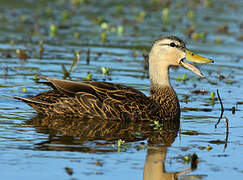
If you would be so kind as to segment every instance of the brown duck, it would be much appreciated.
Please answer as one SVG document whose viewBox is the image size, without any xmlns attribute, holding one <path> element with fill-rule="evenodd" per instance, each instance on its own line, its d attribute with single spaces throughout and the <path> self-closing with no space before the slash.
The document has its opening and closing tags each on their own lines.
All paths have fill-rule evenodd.
<svg viewBox="0 0 243 180">
<path fill-rule="evenodd" d="M 39 77 L 46 80 L 46 84 L 52 87 L 54 89 L 41 93 L 36 96 L 30 98 L 16 97 L 15 98 L 23 101 L 34 108 L 39 114 L 50 116 L 60 116 L 109 119 L 133 121 L 140 120 L 151 120 L 155 121 L 170 120 L 179 120 L 180 116 L 180 108 L 177 96 L 170 84 L 169 67 L 172 66 L 181 66 L 193 72 L 201 77 L 205 76 L 194 66 L 186 62 L 184 60 L 200 63 L 206 63 L 213 62 L 212 60 L 197 55 L 187 49 L 184 42 L 176 36 L 160 36 L 153 44 L 149 57 L 149 68 L 151 84 L 151 88 L 150 90 L 151 96 L 148 97 L 141 92 L 131 87 L 119 84 L 104 82 L 96 82 L 92 81 L 76 82 L 45 77 Z"/>
</svg>

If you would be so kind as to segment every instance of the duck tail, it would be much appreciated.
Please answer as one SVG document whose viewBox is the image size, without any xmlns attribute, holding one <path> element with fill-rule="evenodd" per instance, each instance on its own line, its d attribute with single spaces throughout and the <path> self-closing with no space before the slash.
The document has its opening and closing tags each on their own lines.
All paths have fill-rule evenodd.
<svg viewBox="0 0 243 180">
<path fill-rule="evenodd" d="M 29 98 L 27 98 L 15 96 L 12 98 L 23 101 L 24 102 L 30 106 L 38 112 L 43 112 L 43 109 L 47 109 L 45 108 L 51 104 L 41 101 L 36 100 Z"/>
</svg>

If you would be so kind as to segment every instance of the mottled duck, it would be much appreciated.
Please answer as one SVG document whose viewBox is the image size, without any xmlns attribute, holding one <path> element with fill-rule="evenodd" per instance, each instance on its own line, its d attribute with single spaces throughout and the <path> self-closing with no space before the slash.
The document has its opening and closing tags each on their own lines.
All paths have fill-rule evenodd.
<svg viewBox="0 0 243 180">
<path fill-rule="evenodd" d="M 90 118 L 109 119 L 129 121 L 146 120 L 160 121 L 169 120 L 178 121 L 180 117 L 180 108 L 177 96 L 170 83 L 169 70 L 170 66 L 181 66 L 204 78 L 204 75 L 194 66 L 186 62 L 184 60 L 199 63 L 208 63 L 213 61 L 207 58 L 198 55 L 187 49 L 184 42 L 176 36 L 162 36 L 154 41 L 149 57 L 149 67 L 151 86 L 150 92 L 151 96 L 147 96 L 143 93 L 131 87 L 114 83 L 89 81 L 77 82 L 62 80 L 41 76 L 40 78 L 46 80 L 45 84 L 50 86 L 54 89 L 44 92 L 43 92 L 36 96 L 30 98 L 16 97 L 15 98 L 23 101 L 35 109 L 40 114 L 48 116 L 56 116 L 77 117 Z"/>
</svg>

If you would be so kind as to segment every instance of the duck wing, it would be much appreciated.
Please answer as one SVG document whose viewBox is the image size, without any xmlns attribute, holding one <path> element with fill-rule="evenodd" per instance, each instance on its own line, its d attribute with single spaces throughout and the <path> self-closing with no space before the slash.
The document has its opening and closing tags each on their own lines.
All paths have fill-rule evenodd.
<svg viewBox="0 0 243 180">
<path fill-rule="evenodd" d="M 50 114 L 50 111 L 57 113 L 65 114 L 81 116 L 84 114 L 88 115 L 90 118 L 91 116 L 111 119 L 109 118 L 118 119 L 129 119 L 133 118 L 138 119 L 141 117 L 147 118 L 146 110 L 149 104 L 151 104 L 151 99 L 141 92 L 131 87 L 119 84 L 104 82 L 87 81 L 81 82 L 77 82 L 62 80 L 46 77 L 41 77 L 39 78 L 44 79 L 48 82 L 44 83 L 50 86 L 55 90 L 44 92 L 36 96 L 31 98 L 29 104 L 34 103 L 36 111 L 42 111 L 42 109 L 46 109 L 44 113 Z M 40 104 L 46 105 L 48 102 L 50 106 L 40 109 Z M 26 102 L 30 99 L 21 99 Z M 60 107 L 64 107 L 61 110 Z"/>
</svg>

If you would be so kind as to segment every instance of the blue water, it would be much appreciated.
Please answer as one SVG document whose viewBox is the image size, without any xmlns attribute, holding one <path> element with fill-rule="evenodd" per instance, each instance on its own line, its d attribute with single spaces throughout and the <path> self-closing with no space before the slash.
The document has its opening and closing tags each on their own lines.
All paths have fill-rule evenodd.
<svg viewBox="0 0 243 180">
<path fill-rule="evenodd" d="M 185 161 L 184 157 L 196 153 L 198 157 L 197 169 L 182 175 L 177 175 L 178 179 L 240 179 L 243 172 L 241 154 L 243 150 L 242 122 L 243 118 L 242 95 L 243 70 L 242 41 L 242 22 L 241 18 L 243 5 L 242 1 L 207 1 L 213 3 L 211 7 L 205 7 L 203 1 L 195 4 L 191 1 L 172 1 L 170 7 L 170 25 L 163 24 L 161 18 L 161 10 L 166 7 L 164 1 L 154 4 L 150 1 L 92 1 L 76 6 L 69 1 L 61 0 L 53 2 L 45 1 L 37 2 L 25 0 L 21 3 L 9 2 L 1 2 L 0 15 L 0 159 L 0 174 L 3 179 L 122 179 L 130 178 L 135 179 L 143 179 L 146 164 L 156 170 L 156 163 L 161 164 L 160 170 L 153 173 L 156 178 L 169 178 L 168 174 L 189 170 L 191 165 Z M 95 80 L 117 82 L 135 87 L 149 95 L 149 79 L 145 77 L 143 53 L 149 53 L 152 41 L 162 34 L 169 34 L 178 36 L 185 40 L 189 49 L 215 60 L 215 64 L 209 64 L 200 66 L 201 71 L 206 75 L 207 79 L 200 79 L 183 68 L 171 69 L 172 84 L 178 95 L 182 109 L 186 107 L 201 108 L 209 108 L 210 112 L 202 111 L 182 111 L 180 129 L 173 143 L 167 147 L 162 144 L 150 145 L 147 138 L 126 142 L 119 153 L 116 141 L 108 138 L 120 139 L 113 134 L 109 137 L 98 139 L 87 138 L 89 136 L 72 137 L 71 133 L 54 128 L 50 130 L 46 127 L 41 125 L 28 123 L 36 115 L 33 109 L 21 102 L 14 100 L 11 96 L 22 96 L 35 95 L 49 88 L 34 82 L 33 77 L 38 74 L 62 79 L 63 75 L 62 64 L 68 69 L 72 62 L 74 51 L 80 51 L 80 61 L 75 69 L 71 74 L 72 80 L 79 81 L 90 72 Z M 215 92 L 218 88 L 225 110 L 223 117 L 228 119 L 228 138 L 226 142 L 226 124 L 223 118 L 215 130 L 215 125 L 220 115 L 221 109 L 217 99 L 212 103 L 210 99 L 211 92 Z M 184 34 L 183 30 L 194 24 L 198 25 L 194 33 L 207 32 L 206 38 L 197 41 Z M 29 58 L 21 61 L 16 54 L 16 49 L 26 50 Z M 97 16 L 102 17 L 110 26 L 109 30 L 103 30 L 97 20 Z M 52 22 L 59 27 L 57 33 L 53 38 L 49 34 L 49 27 Z M 38 59 L 39 44 L 40 40 L 44 40 L 44 51 L 42 59 Z M 108 67 L 112 70 L 107 78 L 100 72 L 100 67 Z M 204 95 L 190 92 L 197 89 L 206 89 L 209 93 Z M 104 31 L 107 33 L 107 41 L 103 43 L 99 35 Z M 121 25 L 125 31 L 120 35 L 113 29 Z M 140 12 L 146 12 L 145 18 L 140 21 L 136 20 Z M 195 18 L 191 19 L 186 15 L 189 9 L 195 13 Z M 87 50 L 90 49 L 90 65 L 86 65 Z M 69 16 L 65 21 L 62 17 L 64 9 L 68 12 Z M 228 25 L 228 31 L 220 33 L 218 29 Z M 184 73 L 187 78 L 186 82 L 177 81 Z M 69 175 L 64 168 L 71 168 L 73 174 Z M 184 134 L 191 131 L 197 131 L 195 135 Z M 156 161 L 147 161 L 155 155 Z M 234 115 L 231 110 L 234 105 L 236 110 Z M 74 33 L 80 33 L 80 37 L 74 37 Z M 137 150 L 141 143 L 143 148 Z M 213 149 L 207 150 L 207 145 Z M 214 41 L 223 41 L 218 44 Z M 151 150 L 156 152 L 150 155 Z M 10 40 L 14 42 L 11 46 Z M 223 77 L 222 81 L 219 76 Z"/>
</svg>

